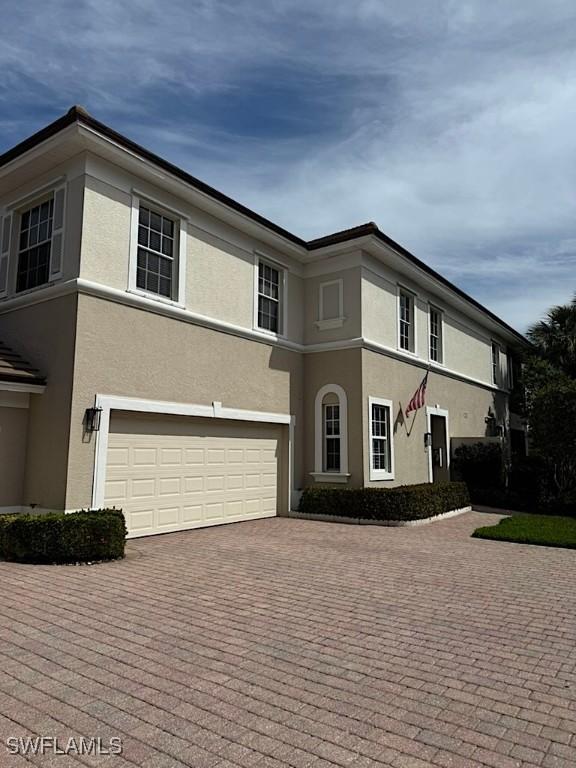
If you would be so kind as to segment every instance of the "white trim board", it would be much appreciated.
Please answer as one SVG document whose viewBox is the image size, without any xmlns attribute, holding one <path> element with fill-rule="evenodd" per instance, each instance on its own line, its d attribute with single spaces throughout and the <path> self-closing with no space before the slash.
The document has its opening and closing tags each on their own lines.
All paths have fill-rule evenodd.
<svg viewBox="0 0 576 768">
<path fill-rule="evenodd" d="M 192 324 L 259 342 L 306 354 L 356 348 L 360 347 L 426 369 L 430 368 L 433 372 L 493 391 L 509 394 L 507 388 L 495 387 L 492 383 L 453 370 L 437 363 L 431 363 L 426 359 L 388 346 L 364 337 L 359 337 L 330 342 L 323 342 L 306 345 L 270 334 L 201 315 L 176 305 L 172 302 L 158 300 L 138 294 L 120 290 L 80 278 L 63 282 L 59 281 L 52 285 L 34 290 L 29 294 L 12 297 L 0 301 L 0 315 L 18 307 L 30 306 L 77 292 L 81 294 L 112 301 L 125 305 L 143 309 Z M 43 388 L 26 391 L 41 392 Z"/>
<path fill-rule="evenodd" d="M 92 497 L 92 508 L 101 508 L 104 502 L 111 411 L 115 410 L 162 415 L 176 415 L 186 417 L 196 417 L 282 424 L 289 425 L 288 478 L 288 510 L 290 509 L 291 497 L 294 486 L 294 443 L 293 439 L 295 420 L 294 415 L 223 407 L 221 403 L 215 400 L 211 406 L 204 405 L 150 400 L 111 395 L 97 394 L 95 398 L 95 406 L 102 409 L 100 417 L 100 428 L 96 433 L 96 439 Z"/>
</svg>

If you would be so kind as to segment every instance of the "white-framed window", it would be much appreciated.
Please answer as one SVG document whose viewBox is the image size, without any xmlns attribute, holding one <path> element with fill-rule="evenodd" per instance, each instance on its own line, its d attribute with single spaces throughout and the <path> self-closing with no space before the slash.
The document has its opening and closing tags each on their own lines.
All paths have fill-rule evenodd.
<svg viewBox="0 0 576 768">
<path fill-rule="evenodd" d="M 315 400 L 315 447 L 314 470 L 311 474 L 316 482 L 341 483 L 348 483 L 348 435 L 347 398 L 345 390 L 339 384 L 326 384 L 318 390 Z"/>
<path fill-rule="evenodd" d="M 138 233 L 138 245 L 136 275 L 136 286 L 141 290 L 171 299 L 174 298 L 177 279 L 175 268 L 176 258 L 176 221 L 152 209 L 144 204 L 140 204 L 139 210 Z"/>
<path fill-rule="evenodd" d="M 344 320 L 343 304 L 344 284 L 343 279 L 338 279 L 325 282 L 319 284 L 318 305 L 318 321 L 316 321 L 316 325 L 319 330 L 326 330 L 343 326 Z"/>
<path fill-rule="evenodd" d="M 341 466 L 341 442 L 340 419 L 340 408 L 339 404 L 324 404 L 323 409 L 324 443 L 323 460 L 323 471 L 328 472 L 340 472 Z"/>
<path fill-rule="evenodd" d="M 434 362 L 443 363 L 443 318 L 442 311 L 433 306 L 429 306 L 429 359 Z"/>
<path fill-rule="evenodd" d="M 400 287 L 398 304 L 399 310 L 399 315 L 398 319 L 399 325 L 399 345 L 400 349 L 410 352 L 415 352 L 415 298 L 414 294 Z"/>
<path fill-rule="evenodd" d="M 282 335 L 284 330 L 285 295 L 284 297 L 285 277 L 284 270 L 279 266 L 259 257 L 257 265 L 257 293 L 256 322 L 257 328 L 278 335 Z"/>
<path fill-rule="evenodd" d="M 43 286 L 62 276 L 64 220 L 65 186 L 52 190 L 35 201 L 17 209 L 14 214 L 5 217 L 2 249 L 6 262 L 6 270 L 10 249 L 10 236 L 15 214 L 17 222 L 17 255 L 15 292 L 19 293 Z"/>
<path fill-rule="evenodd" d="M 393 427 L 393 404 L 391 400 L 369 397 L 370 468 L 370 480 L 387 480 L 394 479 Z"/>
<path fill-rule="evenodd" d="M 500 384 L 500 347 L 498 343 L 492 340 L 491 345 L 491 355 L 492 377 L 492 384 L 499 386 Z"/>
<path fill-rule="evenodd" d="M 132 202 L 132 229 L 129 276 L 129 289 L 151 298 L 184 305 L 185 297 L 186 239 L 186 216 L 170 210 L 157 203 L 133 193 Z"/>
</svg>

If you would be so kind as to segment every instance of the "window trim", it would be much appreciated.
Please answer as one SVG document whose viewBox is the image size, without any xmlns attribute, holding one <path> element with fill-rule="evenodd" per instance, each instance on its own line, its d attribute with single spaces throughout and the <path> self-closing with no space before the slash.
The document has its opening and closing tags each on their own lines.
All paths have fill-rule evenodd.
<svg viewBox="0 0 576 768">
<path fill-rule="evenodd" d="M 339 483 L 347 483 L 350 476 L 348 468 L 348 411 L 347 396 L 345 391 L 339 384 L 326 384 L 319 389 L 315 398 L 315 451 L 314 470 L 311 474 L 316 482 Z M 324 427 L 323 418 L 324 414 L 323 401 L 327 394 L 336 395 L 340 409 L 340 472 L 324 471 L 323 455 L 324 451 Z"/>
<path fill-rule="evenodd" d="M 444 354 L 444 311 L 431 302 L 428 302 L 428 359 L 432 364 L 443 366 L 445 357 Z M 440 360 L 433 360 L 431 353 L 432 325 L 432 312 L 436 312 L 439 317 L 439 342 Z"/>
<path fill-rule="evenodd" d="M 495 340 L 491 338 L 490 349 L 491 378 L 492 385 L 496 387 L 501 387 L 501 352 L 502 352 L 500 344 Z M 497 356 L 496 370 L 495 372 L 494 349 L 498 349 Z"/>
<path fill-rule="evenodd" d="M 287 338 L 288 312 L 288 268 L 283 264 L 259 252 L 254 252 L 254 287 L 253 291 L 254 295 L 253 308 L 253 329 L 259 333 L 265 334 L 270 337 L 280 339 Z M 279 297 L 279 331 L 275 332 L 259 326 L 258 321 L 259 293 L 259 268 L 261 262 L 278 271 L 280 276 Z"/>
<path fill-rule="evenodd" d="M 413 291 L 401 284 L 397 284 L 397 309 L 396 313 L 397 335 L 397 349 L 402 353 L 414 356 L 418 356 L 417 331 L 417 301 L 418 295 Z M 412 301 L 412 324 L 413 326 L 412 335 L 413 349 L 406 349 L 401 346 L 401 321 L 400 317 L 401 307 L 401 294 L 405 294 L 411 297 Z"/>
<path fill-rule="evenodd" d="M 162 204 L 147 196 L 142 196 L 133 190 L 132 196 L 128 283 L 127 291 L 149 299 L 181 308 L 185 308 L 186 286 L 187 225 L 188 218 L 181 213 Z M 141 204 L 158 214 L 163 215 L 173 220 L 178 239 L 177 248 L 175 249 L 174 260 L 178 259 L 174 270 L 173 279 L 177 279 L 177 296 L 170 298 L 137 287 L 138 228 L 139 224 L 139 213 Z"/>
<path fill-rule="evenodd" d="M 344 281 L 342 277 L 337 279 L 321 282 L 318 287 L 318 319 L 315 324 L 319 331 L 342 327 L 345 320 L 344 313 Z M 338 313 L 336 317 L 332 318 L 324 318 L 324 291 L 326 288 L 334 285 L 338 285 Z"/>
<path fill-rule="evenodd" d="M 394 480 L 395 478 L 394 436 L 393 431 L 394 421 L 392 400 L 370 396 L 368 399 L 368 422 L 369 450 L 369 481 L 390 480 Z M 389 434 L 388 438 L 390 449 L 390 470 L 374 469 L 373 462 L 373 431 L 372 408 L 373 404 L 389 408 Z"/>
</svg>

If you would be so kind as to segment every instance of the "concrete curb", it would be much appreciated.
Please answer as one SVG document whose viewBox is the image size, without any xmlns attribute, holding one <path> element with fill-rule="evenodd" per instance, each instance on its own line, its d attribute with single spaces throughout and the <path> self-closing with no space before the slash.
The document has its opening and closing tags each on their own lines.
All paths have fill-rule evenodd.
<svg viewBox="0 0 576 768">
<path fill-rule="evenodd" d="M 384 521 L 315 514 L 309 514 L 296 511 L 291 511 L 288 516 L 294 518 L 315 521 L 362 525 L 374 525 L 388 527 L 416 527 L 457 516 L 473 510 L 472 507 L 468 506 L 430 517 L 416 520 L 402 521 L 394 520 Z"/>
</svg>

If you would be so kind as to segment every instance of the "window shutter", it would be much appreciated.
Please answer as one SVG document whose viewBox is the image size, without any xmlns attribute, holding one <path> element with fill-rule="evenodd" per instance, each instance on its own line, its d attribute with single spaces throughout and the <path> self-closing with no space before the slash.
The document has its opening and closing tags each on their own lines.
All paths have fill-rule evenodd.
<svg viewBox="0 0 576 768">
<path fill-rule="evenodd" d="M 51 249 L 50 278 L 55 279 L 61 277 L 62 273 L 63 252 L 64 242 L 64 225 L 65 189 L 65 185 L 56 189 L 54 193 L 53 225 Z"/>
<path fill-rule="evenodd" d="M 0 219 L 1 226 L 0 255 L 0 297 L 6 296 L 8 287 L 8 272 L 10 249 L 11 232 L 12 216 L 9 214 Z"/>
</svg>

